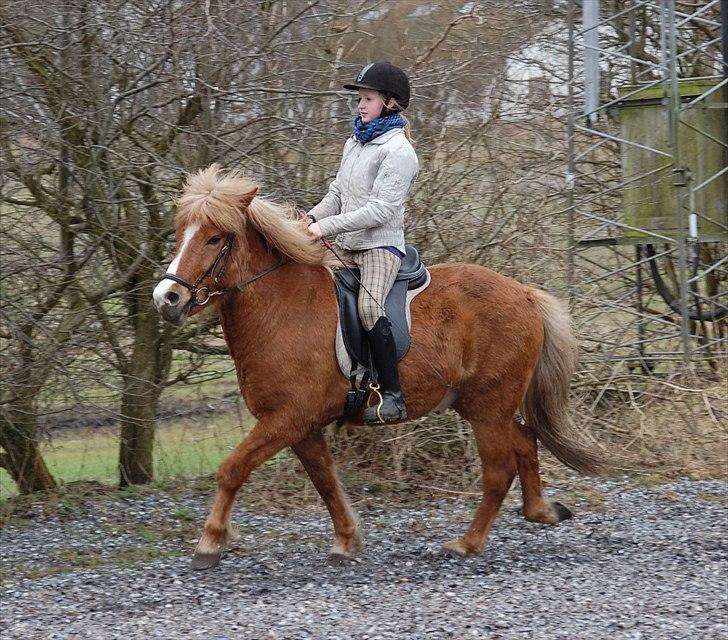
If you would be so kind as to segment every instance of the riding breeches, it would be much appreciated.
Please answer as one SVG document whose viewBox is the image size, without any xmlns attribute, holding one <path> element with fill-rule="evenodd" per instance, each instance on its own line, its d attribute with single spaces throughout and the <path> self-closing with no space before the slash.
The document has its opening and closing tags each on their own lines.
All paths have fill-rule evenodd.
<svg viewBox="0 0 728 640">
<path fill-rule="evenodd" d="M 385 300 L 393 285 L 401 264 L 401 259 L 388 250 L 379 248 L 357 251 L 345 251 L 339 248 L 338 252 L 344 252 L 359 268 L 361 285 L 358 298 L 358 310 L 361 321 L 366 331 L 371 331 L 379 318 L 386 315 L 384 309 Z"/>
</svg>

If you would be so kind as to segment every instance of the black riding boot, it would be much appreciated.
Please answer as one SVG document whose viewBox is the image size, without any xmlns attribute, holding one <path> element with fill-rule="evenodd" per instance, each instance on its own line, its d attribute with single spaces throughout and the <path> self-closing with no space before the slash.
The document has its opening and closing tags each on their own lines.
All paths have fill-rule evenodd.
<svg viewBox="0 0 728 640">
<path fill-rule="evenodd" d="M 378 412 L 379 399 L 376 393 L 372 394 L 373 405 L 365 409 L 363 418 L 366 423 L 392 422 L 405 419 L 407 415 L 404 399 L 400 388 L 397 361 L 396 347 L 389 320 L 382 315 L 377 321 L 371 331 L 367 332 L 367 336 L 375 366 L 377 370 L 381 395 L 383 399 L 383 403 Z"/>
</svg>

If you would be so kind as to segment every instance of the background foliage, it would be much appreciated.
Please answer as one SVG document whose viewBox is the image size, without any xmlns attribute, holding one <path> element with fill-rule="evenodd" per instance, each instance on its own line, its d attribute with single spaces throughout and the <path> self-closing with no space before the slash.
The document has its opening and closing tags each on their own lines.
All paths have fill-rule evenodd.
<svg viewBox="0 0 728 640">
<path fill-rule="evenodd" d="M 565 107 L 565 2 L 538 0 L 511 2 L 343 0 L 110 0 L 50 0 L 42 4 L 9 0 L 0 7 L 2 82 L 0 140 L 4 171 L 2 190 L 0 336 L 3 376 L 0 382 L 0 462 L 22 493 L 51 488 L 57 481 L 93 478 L 139 484 L 168 475 L 209 473 L 249 426 L 213 316 L 178 331 L 162 325 L 150 302 L 152 290 L 171 254 L 173 201 L 185 173 L 215 162 L 250 173 L 267 196 L 309 208 L 322 196 L 335 172 L 354 109 L 353 97 L 339 88 L 368 60 L 389 59 L 410 71 L 414 90 L 410 116 L 422 169 L 408 209 L 407 235 L 429 262 L 464 260 L 481 263 L 525 282 L 566 294 L 568 231 L 564 217 Z M 648 379 L 605 355 L 586 304 L 573 309 L 587 359 L 574 384 L 575 420 L 628 465 L 657 465 L 683 471 L 716 473 L 725 454 L 724 369 L 687 375 L 669 368 Z M 371 466 L 384 459 L 396 479 L 415 472 L 434 474 L 475 458 L 466 427 L 450 415 L 410 424 L 387 435 L 346 431 L 335 438 L 339 453 L 354 466 Z M 606 185 L 618 168 L 618 147 L 607 147 L 594 169 L 594 180 Z M 677 437 L 696 444 L 688 450 L 669 445 Z M 3 492 L 11 491 L 9 476 L 3 476 Z M 596 202 L 607 211 L 615 201 Z"/>
</svg>

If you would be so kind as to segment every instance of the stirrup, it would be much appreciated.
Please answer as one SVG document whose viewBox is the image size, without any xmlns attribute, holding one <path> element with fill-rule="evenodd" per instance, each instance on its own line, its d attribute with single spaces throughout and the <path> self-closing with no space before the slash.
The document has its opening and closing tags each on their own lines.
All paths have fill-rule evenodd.
<svg viewBox="0 0 728 640">
<path fill-rule="evenodd" d="M 370 402 L 374 393 L 378 397 L 378 401 L 376 405 L 376 415 L 380 424 L 384 424 L 386 423 L 381 414 L 381 409 L 384 404 L 384 398 L 380 390 L 380 385 L 369 383 L 368 386 L 370 392 L 364 413 L 365 415 L 368 410 L 372 408 Z M 374 423 L 374 421 L 370 419 L 369 423 Z"/>
<path fill-rule="evenodd" d="M 401 393 L 387 392 L 388 391 L 380 392 L 380 385 L 371 385 L 370 383 L 369 388 L 371 392 L 363 415 L 363 419 L 366 424 L 386 424 L 403 420 L 407 417 L 406 407 L 403 399 Z M 370 404 L 372 398 L 375 394 L 379 401 L 375 405 Z M 382 410 L 386 407 L 391 410 L 389 415 L 383 415 Z"/>
</svg>

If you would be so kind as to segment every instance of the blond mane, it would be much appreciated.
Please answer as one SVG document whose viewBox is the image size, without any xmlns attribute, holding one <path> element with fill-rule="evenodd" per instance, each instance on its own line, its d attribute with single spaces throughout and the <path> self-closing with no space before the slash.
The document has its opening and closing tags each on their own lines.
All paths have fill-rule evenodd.
<svg viewBox="0 0 728 640">
<path fill-rule="evenodd" d="M 306 233 L 304 224 L 299 220 L 295 208 L 290 205 L 281 205 L 257 196 L 258 185 L 234 170 L 223 173 L 219 165 L 214 164 L 209 167 L 188 175 L 183 193 L 177 200 L 175 222 L 177 227 L 194 223 L 214 226 L 225 232 L 242 236 L 248 222 L 272 245 L 291 260 L 299 263 L 332 267 L 340 266 L 339 262 L 322 244 Z"/>
</svg>

